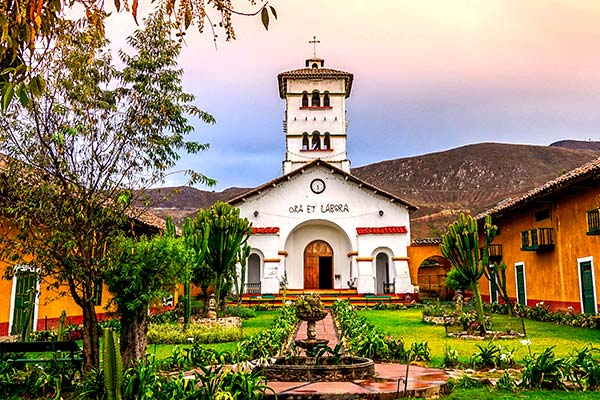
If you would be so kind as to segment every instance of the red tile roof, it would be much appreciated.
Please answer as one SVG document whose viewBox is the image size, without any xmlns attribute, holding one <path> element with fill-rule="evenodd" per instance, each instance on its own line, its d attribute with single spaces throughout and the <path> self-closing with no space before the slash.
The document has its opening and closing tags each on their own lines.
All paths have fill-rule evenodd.
<svg viewBox="0 0 600 400">
<path fill-rule="evenodd" d="M 551 194 L 577 183 L 588 180 L 595 181 L 600 175 L 600 157 L 582 166 L 572 170 L 529 191 L 519 196 L 512 198 L 508 198 L 500 202 L 493 207 L 483 212 L 476 216 L 478 220 L 485 218 L 486 215 L 496 216 L 517 208 L 522 207 L 543 197 Z"/>
<path fill-rule="evenodd" d="M 357 227 L 356 230 L 358 235 L 373 234 L 404 234 L 409 232 L 405 226 L 389 226 L 387 227 Z"/>
<path fill-rule="evenodd" d="M 279 90 L 281 99 L 284 99 L 287 92 L 287 79 L 345 79 L 345 96 L 349 98 L 353 80 L 353 74 L 348 72 L 326 68 L 303 68 L 284 72 L 283 72 L 278 75 Z"/>
<path fill-rule="evenodd" d="M 280 229 L 279 227 L 253 227 L 252 229 L 252 233 L 255 234 L 275 234 L 279 233 Z"/>
</svg>

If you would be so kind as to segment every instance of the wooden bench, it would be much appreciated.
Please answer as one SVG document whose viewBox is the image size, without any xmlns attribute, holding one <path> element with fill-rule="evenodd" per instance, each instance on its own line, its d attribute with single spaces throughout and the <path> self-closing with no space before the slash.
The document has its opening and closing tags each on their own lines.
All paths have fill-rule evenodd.
<svg viewBox="0 0 600 400">
<path fill-rule="evenodd" d="M 84 362 L 78 344 L 74 341 L 42 341 L 40 342 L 0 342 L 0 353 L 7 362 L 17 364 L 58 362 L 63 363 L 71 363 L 80 370 Z M 52 358 L 26 358 L 23 353 L 54 353 Z"/>
</svg>

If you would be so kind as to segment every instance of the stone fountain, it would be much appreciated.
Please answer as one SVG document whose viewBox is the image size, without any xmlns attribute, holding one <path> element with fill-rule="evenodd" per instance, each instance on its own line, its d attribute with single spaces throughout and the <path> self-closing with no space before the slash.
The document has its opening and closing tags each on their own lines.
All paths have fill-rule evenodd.
<svg viewBox="0 0 600 400">
<path fill-rule="evenodd" d="M 300 296 L 296 302 L 296 314 L 299 319 L 306 322 L 307 328 L 307 338 L 295 340 L 295 345 L 304 350 L 304 355 L 275 358 L 271 364 L 260 366 L 267 380 L 272 381 L 304 382 L 345 381 L 352 381 L 360 379 L 369 379 L 375 375 L 375 368 L 373 360 L 365 358 L 335 354 L 327 356 L 314 355 L 320 353 L 317 349 L 322 348 L 327 349 L 328 339 L 317 339 L 316 328 L 316 323 L 326 318 L 328 314 L 324 309 L 318 294 L 313 294 L 306 296 Z"/>
</svg>

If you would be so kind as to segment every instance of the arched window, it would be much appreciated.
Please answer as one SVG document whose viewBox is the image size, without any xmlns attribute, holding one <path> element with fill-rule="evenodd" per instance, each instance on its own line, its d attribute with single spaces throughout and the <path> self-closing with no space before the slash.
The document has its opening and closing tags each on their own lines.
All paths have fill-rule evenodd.
<svg viewBox="0 0 600 400">
<path fill-rule="evenodd" d="M 302 107 L 308 107 L 308 96 L 307 92 L 303 92 L 302 99 Z"/>
<path fill-rule="evenodd" d="M 312 94 L 312 102 L 311 106 L 314 107 L 320 107 L 320 96 L 318 91 L 314 91 Z"/>
<path fill-rule="evenodd" d="M 309 148 L 309 144 L 308 133 L 304 132 L 302 136 L 302 150 L 308 150 Z"/>
<path fill-rule="evenodd" d="M 313 63 L 312 66 L 312 68 L 316 68 L 314 69 L 318 68 L 318 64 L 317 63 Z"/>
<path fill-rule="evenodd" d="M 324 135 L 323 144 L 323 149 L 326 150 L 330 150 L 331 148 L 331 142 L 330 135 L 327 131 Z"/>
<path fill-rule="evenodd" d="M 323 106 L 326 107 L 330 107 L 330 100 L 329 93 L 325 91 L 323 101 Z"/>
<path fill-rule="evenodd" d="M 312 135 L 311 148 L 311 150 L 320 150 L 321 148 L 321 146 L 320 135 L 318 131 L 314 131 Z"/>
</svg>

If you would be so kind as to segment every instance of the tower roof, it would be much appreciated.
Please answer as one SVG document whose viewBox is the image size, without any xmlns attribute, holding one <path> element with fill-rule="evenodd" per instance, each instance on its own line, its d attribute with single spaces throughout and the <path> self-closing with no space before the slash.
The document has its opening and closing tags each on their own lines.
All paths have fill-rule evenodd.
<svg viewBox="0 0 600 400">
<path fill-rule="evenodd" d="M 349 97 L 350 95 L 353 79 L 353 74 L 348 72 L 326 68 L 321 68 L 324 64 L 324 60 L 315 58 L 307 60 L 307 65 L 311 65 L 308 61 L 319 61 L 319 63 L 312 63 L 316 67 L 308 68 L 304 68 L 287 71 L 278 74 L 278 80 L 280 97 L 284 99 L 287 92 L 287 79 L 341 79 L 345 80 L 345 98 Z"/>
</svg>

